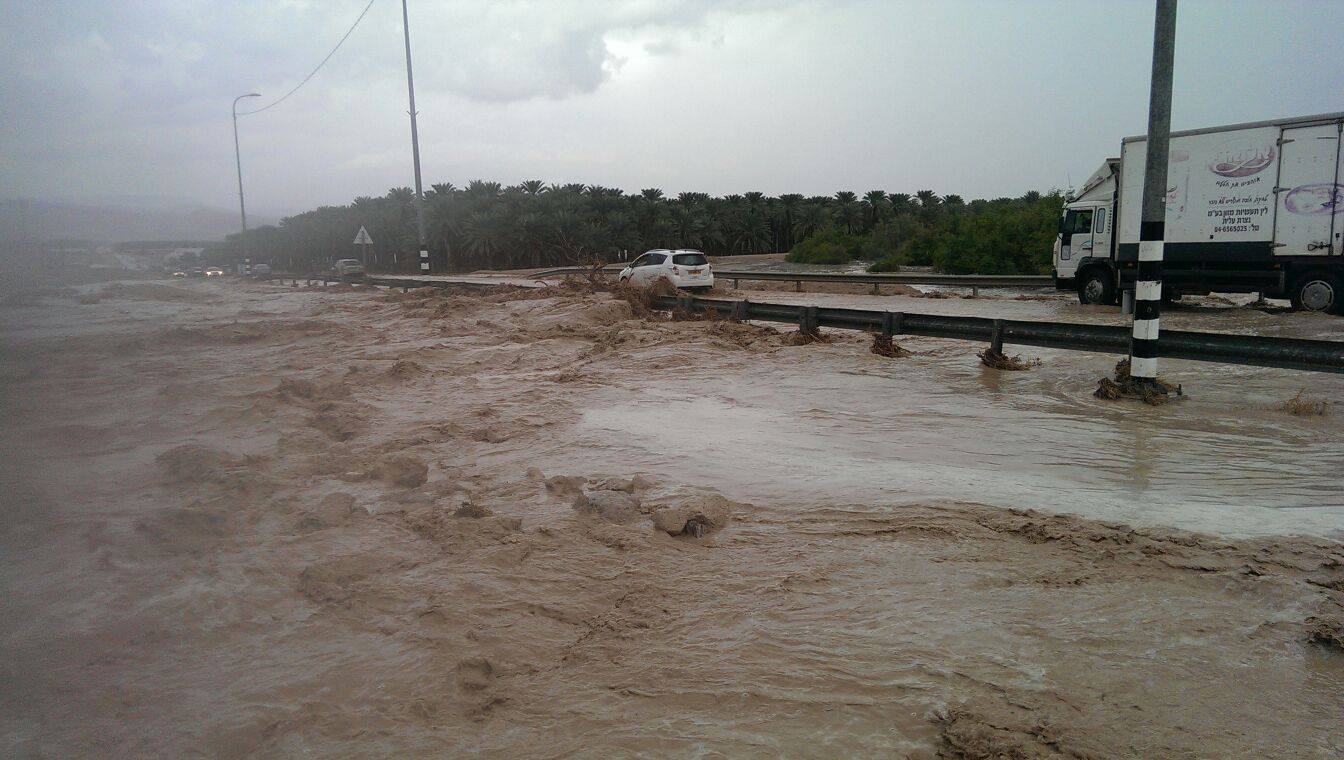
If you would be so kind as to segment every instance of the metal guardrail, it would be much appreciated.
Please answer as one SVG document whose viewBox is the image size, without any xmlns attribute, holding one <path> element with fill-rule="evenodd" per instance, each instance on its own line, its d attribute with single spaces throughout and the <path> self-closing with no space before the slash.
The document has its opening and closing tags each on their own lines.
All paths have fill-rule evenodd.
<svg viewBox="0 0 1344 760">
<path fill-rule="evenodd" d="M 796 324 L 805 329 L 825 327 L 882 333 L 886 335 L 911 335 L 987 342 L 997 352 L 1006 344 L 1113 354 L 1128 354 L 1131 327 L 1088 324 L 1016 320 L 823 307 L 677 295 L 653 297 L 652 305 L 660 309 L 709 310 L 734 319 Z M 1344 374 L 1344 342 L 1172 330 L 1163 330 L 1158 341 L 1158 356 L 1165 358 Z M 415 277 L 366 276 L 357 279 L 325 275 L 278 275 L 271 278 L 331 282 L 355 282 L 386 287 L 414 288 L 429 287 L 498 287 L 501 283 L 419 279 Z"/>
<path fill-rule="evenodd" d="M 957 275 L 907 272 L 889 273 L 856 273 L 794 272 L 763 270 L 744 270 L 713 268 L 716 280 L 732 280 L 735 289 L 740 281 L 777 281 L 794 282 L 799 285 L 803 282 L 819 282 L 879 285 L 886 284 L 925 284 L 976 288 L 987 287 L 1047 287 L 1053 284 L 1051 276 L 1031 275 Z M 560 267 L 531 274 L 526 277 L 540 278 L 562 274 L 586 273 L 593 270 L 582 267 Z M 620 271 L 625 265 L 616 264 L 603 267 L 602 272 Z"/>
<path fill-rule="evenodd" d="M 1131 329 L 1126 327 L 1072 323 L 1042 322 L 850 309 L 681 296 L 660 296 L 653 299 L 654 306 L 665 309 L 712 310 L 723 316 L 739 319 L 798 324 L 804 328 L 827 327 L 875 332 L 891 335 L 910 335 L 984 341 L 1000 352 L 1005 344 L 1116 354 L 1128 354 Z M 1166 358 L 1344 374 L 1344 342 L 1169 330 L 1161 333 L 1158 343 L 1158 356 Z"/>
</svg>

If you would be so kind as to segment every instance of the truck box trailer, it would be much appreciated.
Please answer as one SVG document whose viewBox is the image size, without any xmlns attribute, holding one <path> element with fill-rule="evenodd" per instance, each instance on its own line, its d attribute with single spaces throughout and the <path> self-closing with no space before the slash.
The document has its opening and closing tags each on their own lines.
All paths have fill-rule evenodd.
<svg viewBox="0 0 1344 760">
<path fill-rule="evenodd" d="M 1344 156 L 1341 152 L 1344 112 L 1171 132 L 1167 185 L 1163 280 L 1165 297 L 1216 292 L 1261 293 L 1268 297 L 1290 299 L 1296 308 L 1344 313 Z M 1121 290 L 1132 289 L 1137 259 L 1147 136 L 1122 139 L 1120 157 L 1107 159 L 1064 206 L 1053 256 L 1056 287 L 1076 290 L 1082 303 L 1117 303 Z"/>
</svg>

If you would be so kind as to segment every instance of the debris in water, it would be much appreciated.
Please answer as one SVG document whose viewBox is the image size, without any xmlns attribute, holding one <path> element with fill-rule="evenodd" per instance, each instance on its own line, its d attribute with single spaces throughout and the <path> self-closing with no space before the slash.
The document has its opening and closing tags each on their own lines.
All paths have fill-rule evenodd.
<svg viewBox="0 0 1344 760">
<path fill-rule="evenodd" d="M 731 502 L 717 494 L 709 494 L 691 500 L 682 504 L 658 509 L 652 516 L 655 528 L 670 535 L 688 535 L 698 538 L 721 530 L 727 526 L 731 519 Z"/>
<path fill-rule="evenodd" d="M 814 328 L 809 330 L 805 330 L 801 327 L 797 330 L 787 334 L 783 337 L 781 342 L 785 345 L 790 346 L 803 346 L 815 343 L 821 343 L 826 344 L 832 341 L 830 337 L 821 332 L 820 328 Z"/>
<path fill-rule="evenodd" d="M 894 343 L 892 336 L 881 333 L 874 333 L 872 345 L 870 349 L 872 353 L 881 356 L 891 358 L 898 358 L 910 356 L 911 352 L 905 349 L 898 344 Z"/>
<path fill-rule="evenodd" d="M 1172 400 L 1172 394 L 1183 397 L 1183 391 L 1180 385 L 1171 383 L 1159 377 L 1150 382 L 1143 382 L 1133 379 L 1130 374 L 1130 359 L 1126 357 L 1117 362 L 1115 369 L 1115 379 L 1102 378 L 1093 396 L 1108 400 L 1124 398 L 1140 400 L 1146 404 L 1157 406 Z"/>
<path fill-rule="evenodd" d="M 1280 406 L 1281 410 L 1296 416 L 1325 416 L 1328 412 L 1329 402 L 1323 399 L 1304 396 L 1307 389 L 1303 388 L 1296 395 L 1289 399 Z"/>
<path fill-rule="evenodd" d="M 1001 370 L 1014 371 L 1024 371 L 1043 364 L 1039 358 L 1024 360 L 1020 355 L 1008 356 L 1001 351 L 997 351 L 991 347 L 981 351 L 977 355 L 985 366 Z"/>
<path fill-rule="evenodd" d="M 653 304 L 653 298 L 675 295 L 675 289 L 666 279 L 661 279 L 646 287 L 639 287 L 623 283 L 619 283 L 612 288 L 613 292 L 629 304 L 635 317 L 645 319 L 653 319 L 661 310 Z"/>
<path fill-rule="evenodd" d="M 493 512 L 487 508 L 476 504 L 468 500 L 453 513 L 455 517 L 462 518 L 479 519 L 492 516 Z"/>
</svg>

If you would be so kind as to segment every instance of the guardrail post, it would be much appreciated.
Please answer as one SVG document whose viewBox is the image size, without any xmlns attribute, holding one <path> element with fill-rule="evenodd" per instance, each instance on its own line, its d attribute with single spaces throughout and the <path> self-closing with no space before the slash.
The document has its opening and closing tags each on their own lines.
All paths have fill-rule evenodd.
<svg viewBox="0 0 1344 760">
<path fill-rule="evenodd" d="M 894 333 L 894 315 L 890 312 L 885 312 L 882 314 L 881 333 L 885 338 L 891 338 Z"/>
<path fill-rule="evenodd" d="M 749 302 L 745 299 L 735 302 L 732 314 L 735 321 L 744 321 L 748 319 L 750 308 Z"/>
<path fill-rule="evenodd" d="M 795 292 L 801 292 L 801 280 L 797 280 L 796 282 L 795 280 Z"/>
<path fill-rule="evenodd" d="M 890 314 L 892 315 L 892 334 L 903 334 L 904 328 L 904 320 L 905 316 L 903 312 L 895 312 Z"/>
<path fill-rule="evenodd" d="M 979 294 L 978 290 L 978 286 L 972 285 L 972 298 L 978 298 Z"/>
<path fill-rule="evenodd" d="M 880 295 L 879 287 L 878 283 L 874 282 L 872 285 L 872 295 Z"/>
<path fill-rule="evenodd" d="M 991 338 L 991 351 L 997 354 L 1003 354 L 1003 322 L 1000 318 L 993 320 L 993 326 Z"/>
<path fill-rule="evenodd" d="M 818 332 L 818 307 L 814 306 L 804 306 L 799 313 L 799 328 L 800 332 L 810 335 L 814 334 Z"/>
<path fill-rule="evenodd" d="M 735 290 L 739 289 L 739 280 L 735 277 L 732 282 L 733 282 L 733 289 Z"/>
</svg>

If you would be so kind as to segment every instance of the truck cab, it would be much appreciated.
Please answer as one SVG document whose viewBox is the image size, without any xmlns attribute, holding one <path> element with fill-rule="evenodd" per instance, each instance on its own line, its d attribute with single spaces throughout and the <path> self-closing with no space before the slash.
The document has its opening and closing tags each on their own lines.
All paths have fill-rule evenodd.
<svg viewBox="0 0 1344 760">
<path fill-rule="evenodd" d="M 1108 160 L 1084 184 L 1081 190 L 1067 201 L 1062 210 L 1053 252 L 1053 274 L 1057 289 L 1077 291 L 1081 302 L 1087 304 L 1113 304 L 1117 302 L 1119 281 L 1114 252 L 1114 207 L 1116 199 L 1120 159 L 1114 158 Z"/>
<path fill-rule="evenodd" d="M 1163 299 L 1212 293 L 1258 293 L 1265 297 L 1290 300 L 1296 309 L 1344 314 L 1344 112 L 1171 132 L 1168 158 L 1161 270 Z M 1114 304 L 1121 291 L 1135 288 L 1140 236 L 1147 137 L 1142 135 L 1122 139 L 1120 157 L 1108 159 L 1063 206 L 1054 251 L 1054 275 L 1057 288 L 1077 291 L 1081 303 Z"/>
</svg>

